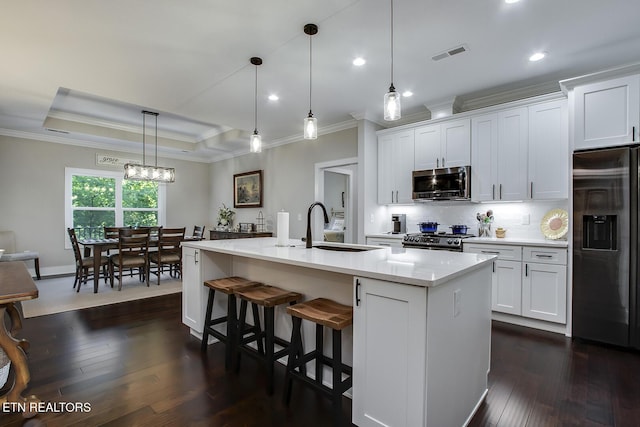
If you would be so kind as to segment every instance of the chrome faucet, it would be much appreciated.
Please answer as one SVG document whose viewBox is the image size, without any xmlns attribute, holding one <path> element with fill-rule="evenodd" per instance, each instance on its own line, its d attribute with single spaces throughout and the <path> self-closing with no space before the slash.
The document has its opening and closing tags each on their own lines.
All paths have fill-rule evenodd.
<svg viewBox="0 0 640 427">
<path fill-rule="evenodd" d="M 315 202 L 310 205 L 308 212 L 307 218 L 306 241 L 306 248 L 312 248 L 312 244 L 311 221 L 311 217 L 312 211 L 315 206 L 319 206 L 322 208 L 324 216 L 324 222 L 325 224 L 329 223 L 329 219 L 326 208 L 321 202 Z"/>
</svg>

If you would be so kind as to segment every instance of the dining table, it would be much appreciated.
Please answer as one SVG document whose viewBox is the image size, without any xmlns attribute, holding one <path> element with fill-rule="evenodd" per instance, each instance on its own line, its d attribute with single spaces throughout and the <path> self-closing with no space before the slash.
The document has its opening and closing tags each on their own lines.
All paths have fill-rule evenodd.
<svg viewBox="0 0 640 427">
<path fill-rule="evenodd" d="M 30 408 L 39 401 L 35 396 L 23 397 L 22 393 L 26 388 L 30 380 L 30 375 L 26 353 L 29 348 L 29 342 L 25 339 L 15 339 L 16 334 L 22 327 L 21 302 L 38 298 L 39 292 L 24 263 L 20 261 L 0 263 L 0 368 L 7 369 L 7 361 L 13 365 L 14 375 L 13 384 L 5 394 L 0 397 L 0 406 L 4 408 L 8 406 L 22 412 L 25 418 L 30 418 L 36 414 Z M 10 326 L 7 330 L 5 315 L 10 320 Z"/>
<path fill-rule="evenodd" d="M 96 272 L 100 271 L 101 265 L 101 257 L 102 253 L 107 251 L 110 249 L 118 249 L 118 238 L 104 238 L 102 239 L 84 239 L 78 240 L 78 243 L 86 248 L 91 248 L 93 256 L 93 271 Z M 94 285 L 94 293 L 98 293 L 99 281 L 99 275 L 95 273 L 93 279 Z M 157 236 L 152 236 L 149 240 L 149 247 L 157 246 L 158 242 Z M 184 236 L 183 241 L 198 241 L 202 238 L 193 236 Z"/>
</svg>

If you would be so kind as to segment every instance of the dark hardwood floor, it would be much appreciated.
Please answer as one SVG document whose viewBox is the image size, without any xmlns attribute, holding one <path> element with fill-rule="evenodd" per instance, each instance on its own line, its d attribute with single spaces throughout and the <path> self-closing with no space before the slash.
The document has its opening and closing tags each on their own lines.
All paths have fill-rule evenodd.
<svg viewBox="0 0 640 427">
<path fill-rule="evenodd" d="M 30 339 L 31 384 L 28 392 L 47 402 L 88 402 L 91 412 L 48 412 L 26 421 L 20 414 L 0 413 L 1 426 L 240 426 L 330 426 L 330 405 L 328 399 L 303 386 L 295 387 L 290 410 L 281 404 L 283 367 L 276 368 L 276 393 L 270 397 L 265 394 L 264 372 L 253 359 L 244 358 L 240 375 L 225 372 L 223 345 L 213 344 L 205 356 L 200 353 L 199 343 L 181 323 L 181 294 L 174 294 L 155 298 L 84 310 L 26 319 L 20 336 Z M 640 426 L 640 353 L 567 339 L 562 336 L 494 322 L 492 341 L 492 365 L 488 397 L 472 421 L 470 426 Z M 350 419 L 350 401 L 345 399 L 345 420 Z"/>
</svg>

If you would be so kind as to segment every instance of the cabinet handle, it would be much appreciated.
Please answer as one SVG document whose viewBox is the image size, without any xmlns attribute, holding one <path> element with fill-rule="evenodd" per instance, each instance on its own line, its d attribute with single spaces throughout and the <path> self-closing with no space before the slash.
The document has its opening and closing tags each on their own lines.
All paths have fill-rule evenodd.
<svg viewBox="0 0 640 427">
<path fill-rule="evenodd" d="M 481 250 L 481 253 L 486 254 L 492 254 L 499 255 L 500 253 L 499 251 L 495 251 Z"/>
<path fill-rule="evenodd" d="M 528 264 L 525 264 L 525 276 L 528 277 Z"/>
<path fill-rule="evenodd" d="M 199 251 L 197 249 L 194 254 L 194 260 L 195 264 L 198 264 L 199 261 L 198 258 Z"/>
<path fill-rule="evenodd" d="M 442 167 L 445 167 L 445 159 L 443 156 L 442 161 Z"/>
<path fill-rule="evenodd" d="M 360 282 L 357 278 L 356 280 L 356 285 L 355 294 L 356 306 L 359 306 L 360 304 L 360 298 L 359 294 Z"/>
<path fill-rule="evenodd" d="M 493 273 L 495 273 L 495 261 L 494 263 L 493 261 L 492 266 Z"/>
<path fill-rule="evenodd" d="M 399 203 L 398 190 L 396 190 L 396 203 Z"/>
<path fill-rule="evenodd" d="M 536 254 L 537 259 L 538 258 L 541 258 L 550 259 L 554 257 L 551 255 Z"/>
<path fill-rule="evenodd" d="M 633 126 L 632 129 L 632 142 L 635 142 L 635 126 Z"/>
<path fill-rule="evenodd" d="M 440 167 L 439 162 L 439 158 L 437 158 L 437 167 Z"/>
<path fill-rule="evenodd" d="M 503 199 L 502 198 L 502 184 L 499 184 L 499 200 Z"/>
<path fill-rule="evenodd" d="M 394 193 L 392 189 L 391 194 L 391 203 L 395 202 L 394 201 L 393 198 L 393 195 Z"/>
<path fill-rule="evenodd" d="M 534 199 L 533 198 L 533 182 L 530 182 L 530 198 Z"/>
<path fill-rule="evenodd" d="M 495 200 L 495 184 L 492 184 L 492 200 Z"/>
</svg>

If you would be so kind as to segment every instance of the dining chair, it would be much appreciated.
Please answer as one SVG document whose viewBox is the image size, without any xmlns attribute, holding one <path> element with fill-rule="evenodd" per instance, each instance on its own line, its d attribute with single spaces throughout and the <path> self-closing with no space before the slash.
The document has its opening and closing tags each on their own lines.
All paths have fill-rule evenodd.
<svg viewBox="0 0 640 427">
<path fill-rule="evenodd" d="M 118 291 L 122 290 L 122 279 L 125 274 L 124 269 L 137 269 L 140 279 L 146 280 L 146 285 L 149 286 L 149 237 L 150 233 L 149 229 L 120 228 L 119 232 L 118 243 L 118 253 L 109 256 L 109 267 L 110 281 L 112 288 L 115 275 L 115 268 L 117 268 L 118 274 Z"/>
<path fill-rule="evenodd" d="M 8 230 L 6 231 L 0 231 L 0 248 L 5 250 L 0 258 L 0 262 L 24 261 L 33 260 L 34 262 L 34 267 L 37 279 L 40 280 L 41 278 L 39 264 L 39 253 L 35 251 L 26 251 L 16 252 L 16 237 L 13 231 Z"/>
<path fill-rule="evenodd" d="M 67 230 L 73 249 L 75 260 L 75 278 L 73 288 L 75 289 L 77 284 L 77 291 L 78 293 L 82 284 L 86 284 L 88 280 L 93 279 L 93 267 L 94 259 L 90 256 L 83 256 L 81 252 L 77 237 L 73 228 L 68 228 Z M 101 256 L 100 264 L 102 268 L 102 273 L 97 273 L 103 277 L 106 284 L 108 277 L 108 256 Z"/>
<path fill-rule="evenodd" d="M 205 226 L 199 226 L 195 225 L 193 230 L 192 237 L 202 240 L 204 239 L 204 236 Z"/>
<path fill-rule="evenodd" d="M 181 276 L 182 266 L 182 250 L 180 245 L 184 238 L 185 232 L 185 227 L 179 228 L 168 228 L 160 227 L 158 234 L 157 251 L 150 253 L 149 257 L 150 265 L 156 264 L 157 285 L 160 285 L 160 277 L 164 266 L 168 266 L 170 275 Z"/>
</svg>

